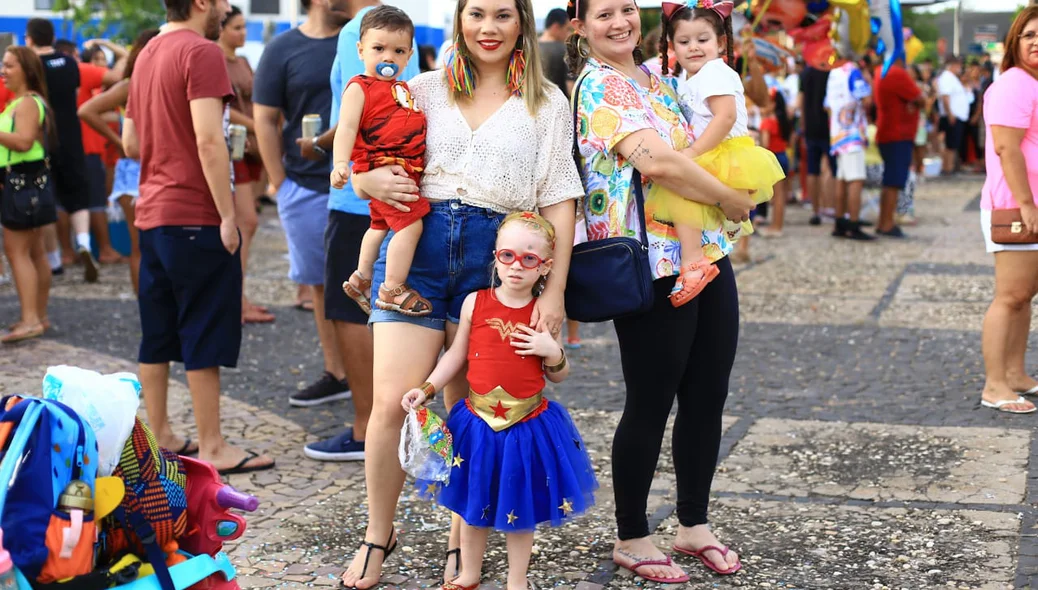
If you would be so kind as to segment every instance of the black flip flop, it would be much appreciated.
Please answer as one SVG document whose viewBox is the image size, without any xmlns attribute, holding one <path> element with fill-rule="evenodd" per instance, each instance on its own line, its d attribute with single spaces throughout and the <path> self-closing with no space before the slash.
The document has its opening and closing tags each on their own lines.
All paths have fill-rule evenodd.
<svg viewBox="0 0 1038 590">
<path fill-rule="evenodd" d="M 192 456 L 197 455 L 199 451 L 198 446 L 191 450 L 192 440 L 190 437 L 186 437 L 183 445 L 176 453 L 177 455 L 184 456 Z"/>
<path fill-rule="evenodd" d="M 260 456 L 254 451 L 248 451 L 245 457 L 238 464 L 231 468 L 218 470 L 218 473 L 222 476 L 255 472 L 270 469 L 275 466 L 275 461 L 267 464 L 246 467 L 246 463 Z"/>
</svg>

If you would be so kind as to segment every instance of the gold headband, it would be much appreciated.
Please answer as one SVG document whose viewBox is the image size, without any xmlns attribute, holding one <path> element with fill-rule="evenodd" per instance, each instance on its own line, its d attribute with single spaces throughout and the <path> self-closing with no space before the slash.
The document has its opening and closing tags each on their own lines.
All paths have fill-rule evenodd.
<svg viewBox="0 0 1038 590">
<path fill-rule="evenodd" d="M 501 223 L 501 228 L 507 224 L 514 221 L 520 221 L 534 224 L 541 228 L 548 236 L 551 248 L 554 249 L 555 245 L 555 230 L 553 225 L 547 219 L 535 212 L 529 211 L 521 211 L 508 214 Z"/>
</svg>

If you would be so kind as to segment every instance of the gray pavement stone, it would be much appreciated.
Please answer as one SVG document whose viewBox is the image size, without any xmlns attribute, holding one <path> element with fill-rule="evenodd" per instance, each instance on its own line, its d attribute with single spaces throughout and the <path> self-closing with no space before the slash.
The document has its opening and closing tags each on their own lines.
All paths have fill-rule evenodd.
<svg viewBox="0 0 1038 590">
<path fill-rule="evenodd" d="M 918 227 L 908 228 L 910 240 L 861 244 L 831 239 L 826 228 L 806 227 L 806 211 L 791 206 L 784 238 L 753 240 L 754 263 L 737 267 L 742 316 L 739 353 L 733 373 L 711 518 L 721 539 L 743 555 L 746 570 L 726 579 L 713 576 L 688 557 L 677 560 L 693 575 L 689 588 L 1038 588 L 1038 450 L 1033 416 L 1006 416 L 977 407 L 983 379 L 978 328 L 993 288 L 990 256 L 983 252 L 973 202 L 981 183 L 968 178 L 924 183 L 917 193 Z M 332 433 L 353 418 L 349 402 L 304 409 L 289 408 L 286 397 L 320 375 L 321 361 L 311 315 L 293 310 L 294 287 L 286 278 L 285 246 L 277 219 L 266 212 L 254 247 L 245 288 L 251 300 L 271 306 L 276 324 L 246 327 L 239 367 L 224 373 L 226 431 L 237 441 L 276 456 L 278 470 L 230 478 L 232 484 L 262 499 L 243 540 L 225 547 L 238 568 L 242 587 L 333 587 L 364 534 L 366 511 L 362 463 L 321 464 L 302 457 L 303 443 Z M 575 376 L 549 393 L 570 408 L 584 436 L 601 484 L 597 506 L 580 520 L 539 535 L 531 575 L 536 588 L 658 588 L 616 570 L 609 560 L 613 533 L 610 452 L 612 432 L 624 403 L 623 380 L 611 325 L 582 326 L 583 348 L 570 354 Z M 42 340 L 0 350 L 0 392 L 37 391 L 46 365 L 61 362 L 107 371 L 133 370 L 139 334 L 138 318 L 125 267 L 104 267 L 100 284 L 85 285 L 76 271 L 56 280 L 50 315 L 55 330 Z M 448 523 L 443 511 L 405 494 L 396 517 L 402 545 L 384 569 L 389 588 L 438 588 Z M 674 478 L 667 437 L 648 506 L 660 546 L 666 550 L 676 528 Z M 183 371 L 177 367 L 171 389 L 171 412 L 179 429 L 194 433 Z M 495 534 L 487 556 L 485 588 L 498 588 L 503 581 L 504 541 Z M 0 318 L 15 318 L 18 306 L 12 287 L 0 287 Z"/>
</svg>

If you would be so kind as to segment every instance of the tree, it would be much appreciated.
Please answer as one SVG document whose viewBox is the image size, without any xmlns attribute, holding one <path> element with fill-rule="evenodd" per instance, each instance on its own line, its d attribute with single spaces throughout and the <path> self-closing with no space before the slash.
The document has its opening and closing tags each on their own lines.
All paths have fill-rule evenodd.
<svg viewBox="0 0 1038 590">
<path fill-rule="evenodd" d="M 931 12 L 925 13 L 918 13 L 906 6 L 902 5 L 902 16 L 903 26 L 910 28 L 915 36 L 924 42 L 936 42 L 940 36 L 940 32 L 936 24 L 936 14 Z"/>
<path fill-rule="evenodd" d="M 131 43 L 141 31 L 150 28 L 157 28 L 165 22 L 165 10 L 161 0 L 55 0 L 54 11 L 63 14 L 84 37 L 104 37 L 124 43 Z"/>
</svg>

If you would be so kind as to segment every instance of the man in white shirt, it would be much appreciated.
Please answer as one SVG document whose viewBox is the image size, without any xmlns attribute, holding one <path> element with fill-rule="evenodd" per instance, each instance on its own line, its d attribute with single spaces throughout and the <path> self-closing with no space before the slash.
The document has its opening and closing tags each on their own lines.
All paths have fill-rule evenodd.
<svg viewBox="0 0 1038 590">
<path fill-rule="evenodd" d="M 960 147 L 965 135 L 966 123 L 969 116 L 971 94 L 966 90 L 960 80 L 962 65 L 961 60 L 956 56 L 952 55 L 947 58 L 944 71 L 939 76 L 936 83 L 939 100 L 940 127 L 945 133 L 942 174 L 950 174 L 955 170 L 957 157 Z"/>
</svg>

